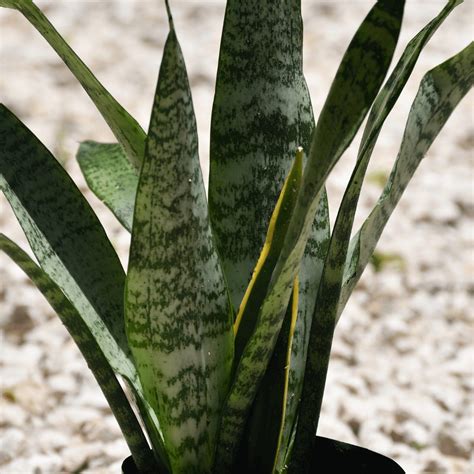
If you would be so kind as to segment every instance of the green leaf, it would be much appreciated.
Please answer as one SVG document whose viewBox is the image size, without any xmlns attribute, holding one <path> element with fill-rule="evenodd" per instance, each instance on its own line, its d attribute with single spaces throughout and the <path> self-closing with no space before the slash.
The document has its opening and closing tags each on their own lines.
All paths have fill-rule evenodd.
<svg viewBox="0 0 474 474">
<path fill-rule="evenodd" d="M 22 269 L 38 288 L 54 309 L 77 345 L 99 385 L 118 423 L 133 456 L 135 463 L 141 472 L 148 473 L 156 472 L 158 468 L 149 448 L 145 437 L 134 413 L 108 361 L 91 332 L 77 311 L 61 290 L 35 262 L 19 247 L 4 235 L 0 233 L 0 248 Z"/>
<path fill-rule="evenodd" d="M 143 165 L 138 185 L 126 293 L 126 321 L 128 338 L 148 400 L 160 421 L 173 473 L 209 473 L 213 464 L 219 416 L 223 400 L 227 392 L 232 365 L 233 349 L 232 315 L 224 278 L 213 242 L 209 221 L 204 186 L 199 162 L 196 123 L 184 60 L 172 25 L 165 46 L 155 98 Z"/>
<path fill-rule="evenodd" d="M 277 339 L 284 317 L 294 279 L 297 274 L 310 231 L 316 214 L 321 211 L 320 201 L 325 180 L 339 158 L 350 143 L 367 112 L 379 89 L 390 63 L 398 37 L 403 11 L 403 2 L 396 0 L 378 1 L 357 32 L 343 59 L 314 132 L 311 152 L 304 173 L 303 182 L 281 254 L 273 274 L 268 293 L 260 310 L 256 328 L 243 354 L 225 405 L 220 435 L 220 459 L 232 462 L 241 438 L 245 422 L 260 380 L 263 376 Z"/>
<path fill-rule="evenodd" d="M 81 316 L 115 372 L 123 376 L 131 385 L 139 396 L 144 396 L 132 358 L 125 333 L 123 298 L 125 274 L 117 256 L 94 212 L 66 172 L 45 147 L 19 119 L 4 106 L 0 105 L 0 188 L 4 193 L 25 233 L 30 245 L 44 272 L 58 285 Z M 153 447 L 166 460 L 158 435 Z M 141 413 L 146 420 L 148 413 Z M 159 427 L 153 428 L 159 432 Z"/>
<path fill-rule="evenodd" d="M 136 171 L 127 159 L 122 147 L 118 144 L 107 144 L 90 141 L 81 142 L 77 155 L 77 160 L 89 187 L 99 199 L 103 201 L 127 230 L 131 232 L 136 191 L 138 184 L 138 176 Z"/>
<path fill-rule="evenodd" d="M 117 372 L 130 375 L 134 370 L 130 360 L 123 318 L 123 292 L 125 276 L 119 260 L 100 223 L 85 199 L 62 167 L 44 146 L 20 120 L 4 106 L 0 106 L 0 147 L 3 151 L 0 157 L 0 187 L 9 201 L 43 270 L 52 278 L 87 321 L 89 328 L 95 327 L 103 342 L 99 342 L 111 364 Z"/>
<path fill-rule="evenodd" d="M 356 165 L 341 203 L 333 231 L 319 291 L 309 341 L 309 351 L 305 372 L 304 383 L 299 412 L 299 422 L 296 434 L 294 451 L 291 461 L 292 472 L 300 472 L 307 463 L 317 428 L 324 390 L 333 336 L 336 323 L 345 263 L 358 201 L 367 168 L 377 139 L 384 122 L 394 105 L 407 81 L 424 46 L 435 31 L 453 9 L 460 2 L 450 2 L 435 19 L 424 28 L 411 40 L 390 77 L 376 99 L 369 116 L 360 147 Z"/>
<path fill-rule="evenodd" d="M 222 259 L 225 274 L 234 307 L 238 309 L 251 277 L 264 243 L 271 215 L 292 163 L 298 146 L 309 149 L 314 123 L 311 101 L 302 69 L 302 24 L 300 2 L 280 2 L 277 7 L 270 1 L 259 2 L 257 9 L 252 0 L 228 0 L 222 37 L 211 128 L 209 199 L 210 214 L 217 248 Z M 299 276 L 299 304 L 289 376 L 290 384 L 285 426 L 293 423 L 303 374 L 301 363 L 306 357 L 309 320 L 313 315 L 314 295 L 317 290 L 324 260 L 324 250 L 329 237 L 329 217 L 327 200 L 324 192 L 319 217 L 319 222 L 315 222 L 306 248 Z M 271 404 L 261 404 L 261 410 L 269 409 Z M 285 428 L 284 440 L 288 439 L 290 432 Z M 256 417 L 266 417 L 264 413 L 258 414 L 254 412 Z"/>
<path fill-rule="evenodd" d="M 61 36 L 40 9 L 30 0 L 2 0 L 0 5 L 16 9 L 23 14 L 26 18 L 44 38 L 56 52 L 81 84 L 101 114 L 115 136 L 124 149 L 128 158 L 134 167 L 139 170 L 144 151 L 145 141 L 145 133 L 135 119 L 115 100 Z"/>
<path fill-rule="evenodd" d="M 384 228 L 389 218 L 421 161 L 438 134 L 459 102 L 472 87 L 474 80 L 474 44 L 470 43 L 464 50 L 428 72 L 422 80 L 409 114 L 400 150 L 398 156 L 387 183 L 378 202 L 358 232 L 351 240 L 344 273 L 344 282 L 339 303 L 338 315 L 340 315 L 352 291 L 371 257 Z"/>
<path fill-rule="evenodd" d="M 287 229 L 288 223 L 292 214 L 301 183 L 303 167 L 303 149 L 299 148 L 293 165 L 285 181 L 270 221 L 265 242 L 250 282 L 239 309 L 234 326 L 235 338 L 235 347 L 234 364 L 237 365 L 244 349 L 254 330 L 259 309 L 267 292 L 271 277 L 283 244 Z"/>
<path fill-rule="evenodd" d="M 285 444 L 284 431 L 289 399 L 295 395 L 290 390 L 290 371 L 294 339 L 298 315 L 298 294 L 299 290 L 298 277 L 294 283 L 292 294 L 275 349 L 262 381 L 261 386 L 256 397 L 249 417 L 247 429 L 244 436 L 243 447 L 239 455 L 239 461 L 245 458 L 246 464 L 242 471 L 270 473 L 278 469 L 279 452 L 285 450 Z"/>
<path fill-rule="evenodd" d="M 234 307 L 238 308 L 248 285 L 261 251 L 274 207 L 294 159 L 296 150 L 299 146 L 308 151 L 314 122 L 310 98 L 302 69 L 302 22 L 299 1 L 273 3 L 268 1 L 258 2 L 258 9 L 254 0 L 228 0 L 222 37 L 211 126 L 209 208 L 217 248 L 220 254 Z"/>
</svg>

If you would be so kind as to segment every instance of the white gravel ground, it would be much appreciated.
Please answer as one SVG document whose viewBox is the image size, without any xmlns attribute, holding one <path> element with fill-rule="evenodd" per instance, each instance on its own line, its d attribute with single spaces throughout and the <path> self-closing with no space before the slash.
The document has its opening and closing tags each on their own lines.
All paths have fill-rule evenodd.
<svg viewBox="0 0 474 474">
<path fill-rule="evenodd" d="M 396 459 L 410 473 L 472 473 L 473 467 L 473 264 L 473 93 L 456 110 L 419 170 L 382 237 L 377 251 L 391 260 L 379 270 L 368 268 L 338 325 L 319 433 L 372 448 Z M 3 395 L 0 399 L 0 473 L 117 473 L 127 450 L 116 424 L 77 349 L 41 295 L 6 257 L 0 254 L 0 328 L 3 332 L 0 355 L 0 376 Z M 45 42 L 18 13 L 1 10 L 0 15 L 0 96 L 60 159 L 95 208 L 125 265 L 129 238 L 110 213 L 88 192 L 73 157 L 80 140 L 112 140 L 111 134 L 83 91 Z M 166 26 L 163 7 L 159 1 L 56 1 L 38 2 L 84 60 L 125 107 L 147 127 Z M 225 2 L 173 0 L 175 21 L 190 75 L 199 126 L 202 163 L 207 176 L 208 135 L 219 42 Z M 305 69 L 317 114 L 320 109 L 343 51 L 372 2 L 322 1 L 304 0 L 305 36 Z M 413 76 L 379 139 L 357 222 L 367 214 L 380 192 L 380 179 L 386 177 L 397 152 L 409 107 L 424 72 L 464 47 L 471 38 L 473 2 L 468 0 L 448 19 L 423 54 Z M 443 1 L 408 1 L 398 55 L 406 42 L 443 7 Z M 338 166 L 328 185 L 333 217 L 353 164 L 355 145 Z M 26 248 L 25 240 L 4 198 L 0 197 L 0 229 Z"/>
</svg>

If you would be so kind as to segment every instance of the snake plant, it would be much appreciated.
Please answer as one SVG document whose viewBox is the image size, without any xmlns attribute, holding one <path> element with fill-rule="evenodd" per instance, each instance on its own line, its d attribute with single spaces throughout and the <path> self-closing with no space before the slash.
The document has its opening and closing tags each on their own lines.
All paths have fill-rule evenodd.
<svg viewBox="0 0 474 474">
<path fill-rule="evenodd" d="M 406 83 L 424 46 L 461 0 L 451 0 L 408 44 L 386 80 L 402 24 L 404 0 L 379 0 L 367 14 L 345 52 L 320 115 L 315 121 L 302 67 L 302 24 L 300 0 L 227 0 L 211 125 L 209 196 L 207 200 L 199 159 L 197 128 L 185 64 L 168 2 L 162 6 L 169 23 L 148 132 L 112 97 L 31 0 L 0 0 L 0 6 L 16 9 L 41 33 L 82 85 L 116 137 L 117 143 L 83 142 L 76 156 L 88 185 L 132 235 L 128 267 L 125 272 L 94 211 L 50 151 L 5 105 L 0 107 L 0 187 L 24 230 L 37 262 L 1 233 L 0 246 L 27 274 L 56 311 L 83 354 L 123 432 L 138 470 L 143 473 L 197 474 L 239 472 L 300 474 L 318 465 L 318 452 L 313 450 L 335 326 L 350 295 L 374 251 L 382 231 L 423 157 L 454 109 L 474 83 L 474 44 L 424 74 L 409 114 L 399 152 L 379 200 L 359 230 L 352 236 L 354 217 L 366 170 L 381 128 Z M 325 187 L 325 181 L 367 117 L 355 165 L 331 231 Z"/>
</svg>

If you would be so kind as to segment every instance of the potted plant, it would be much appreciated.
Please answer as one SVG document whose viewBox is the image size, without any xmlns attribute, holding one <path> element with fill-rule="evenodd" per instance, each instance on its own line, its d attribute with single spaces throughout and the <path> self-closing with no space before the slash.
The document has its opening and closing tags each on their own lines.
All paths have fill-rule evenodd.
<svg viewBox="0 0 474 474">
<path fill-rule="evenodd" d="M 460 1 L 449 0 L 439 14 L 411 40 L 384 84 L 402 25 L 404 1 L 378 0 L 357 30 L 343 58 L 316 125 L 302 69 L 302 24 L 299 1 L 280 2 L 237 0 L 227 1 L 213 111 L 208 205 L 199 163 L 196 124 L 186 70 L 168 3 L 169 34 L 165 45 L 148 133 L 143 130 L 98 81 L 31 0 L 0 0 L 1 6 L 17 9 L 37 28 L 79 80 L 114 133 L 118 143 L 106 144 L 89 141 L 82 143 L 76 156 L 89 186 L 132 235 L 128 269 L 125 273 L 95 214 L 61 166 L 25 125 L 5 105 L 0 107 L 0 186 L 25 232 L 38 264 L 5 235 L 0 234 L 0 246 L 26 273 L 51 304 L 77 344 L 99 384 L 131 450 L 131 457 L 124 462 L 123 472 L 159 473 L 314 472 L 329 463 L 336 471 L 351 469 L 355 472 L 403 472 L 393 462 L 367 450 L 316 436 L 335 326 L 350 295 L 369 260 L 386 223 L 428 148 L 473 82 L 474 45 L 470 45 L 429 72 L 423 78 L 409 114 L 398 156 L 377 205 L 351 240 L 353 222 L 365 173 L 381 128 L 408 79 L 424 45 Z M 368 115 L 354 169 L 331 231 L 324 182 Z M 117 378 L 126 382 L 129 397 Z"/>
</svg>

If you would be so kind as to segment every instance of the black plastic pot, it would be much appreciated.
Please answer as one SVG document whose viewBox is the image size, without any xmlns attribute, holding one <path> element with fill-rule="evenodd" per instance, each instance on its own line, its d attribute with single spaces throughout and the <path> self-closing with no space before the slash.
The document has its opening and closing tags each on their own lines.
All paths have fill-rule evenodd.
<svg viewBox="0 0 474 474">
<path fill-rule="evenodd" d="M 373 451 L 354 445 L 323 437 L 316 436 L 314 447 L 314 452 L 313 459 L 308 461 L 310 465 L 309 473 L 328 474 L 405 474 L 405 472 L 396 462 L 389 458 Z M 126 458 L 122 465 L 122 474 L 140 474 L 131 457 Z"/>
</svg>

